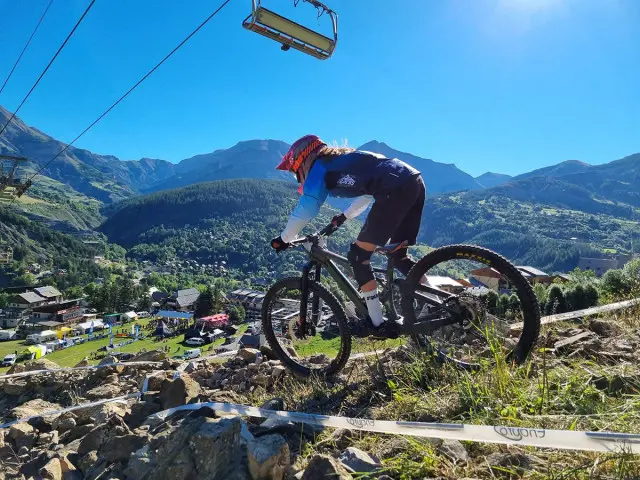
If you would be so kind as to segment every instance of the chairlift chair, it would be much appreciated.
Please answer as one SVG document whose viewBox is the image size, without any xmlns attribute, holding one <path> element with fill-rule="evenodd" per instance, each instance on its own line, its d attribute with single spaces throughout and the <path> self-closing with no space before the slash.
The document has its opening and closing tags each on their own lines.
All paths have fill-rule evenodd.
<svg viewBox="0 0 640 480">
<path fill-rule="evenodd" d="M 12 201 L 14 198 L 19 197 L 32 185 L 30 179 L 23 183 L 20 178 L 16 177 L 16 171 L 20 163 L 28 162 L 28 158 L 8 155 L 0 155 L 0 202 L 8 201 Z M 5 162 L 9 162 L 9 167 L 5 170 Z"/>
<path fill-rule="evenodd" d="M 318 17 L 326 13 L 330 16 L 333 28 L 333 39 L 316 32 L 261 6 L 260 0 L 252 0 L 252 12 L 243 22 L 243 28 L 253 31 L 282 44 L 282 50 L 288 50 L 292 48 L 322 60 L 330 58 L 337 44 L 337 14 L 318 1 L 314 0 L 302 0 L 315 6 L 319 12 Z M 294 0 L 296 6 L 300 0 Z"/>
</svg>

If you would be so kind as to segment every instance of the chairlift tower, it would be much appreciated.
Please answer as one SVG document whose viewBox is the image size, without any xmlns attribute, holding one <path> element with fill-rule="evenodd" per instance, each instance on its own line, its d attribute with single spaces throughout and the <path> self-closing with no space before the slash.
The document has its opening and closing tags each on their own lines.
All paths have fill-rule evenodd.
<svg viewBox="0 0 640 480">
<path fill-rule="evenodd" d="M 29 160 L 25 157 L 21 157 L 9 155 L 0 155 L 0 202 L 7 202 L 12 201 L 16 198 L 21 197 L 32 184 L 31 180 L 22 181 L 16 174 L 18 167 Z"/>
</svg>

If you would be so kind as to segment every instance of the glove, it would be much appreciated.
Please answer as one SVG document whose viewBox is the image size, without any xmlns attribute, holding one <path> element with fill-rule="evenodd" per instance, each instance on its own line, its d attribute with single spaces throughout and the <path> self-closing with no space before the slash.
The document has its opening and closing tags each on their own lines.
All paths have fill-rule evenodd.
<svg viewBox="0 0 640 480">
<path fill-rule="evenodd" d="M 279 253 L 289 248 L 290 244 L 287 243 L 282 240 L 281 236 L 279 236 L 271 240 L 271 246 Z"/>
<path fill-rule="evenodd" d="M 341 226 L 347 219 L 343 212 L 342 214 L 337 215 L 332 218 L 331 222 L 336 228 Z"/>
</svg>

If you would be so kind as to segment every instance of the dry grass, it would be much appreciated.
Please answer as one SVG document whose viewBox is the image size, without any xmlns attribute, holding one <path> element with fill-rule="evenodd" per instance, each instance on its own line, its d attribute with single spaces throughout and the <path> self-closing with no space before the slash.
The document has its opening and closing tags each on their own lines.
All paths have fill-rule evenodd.
<svg viewBox="0 0 640 480">
<path fill-rule="evenodd" d="M 640 353 L 634 348 L 630 358 L 615 361 L 603 354 L 622 341 L 638 347 L 639 309 L 609 315 L 606 319 L 614 324 L 614 337 L 602 339 L 595 351 L 553 353 L 549 345 L 556 338 L 566 336 L 576 325 L 554 325 L 543 331 L 538 347 L 526 365 L 518 367 L 509 366 L 497 348 L 494 352 L 495 364 L 486 363 L 478 372 L 468 373 L 440 363 L 418 351 L 403 347 L 393 353 L 369 356 L 351 363 L 338 377 L 328 381 L 320 378 L 296 380 L 288 377 L 278 389 L 290 410 L 391 420 L 438 421 L 459 423 L 635 433 L 640 432 Z M 379 456 L 391 477 L 400 479 L 440 477 L 446 478 L 617 479 L 640 478 L 640 460 L 637 456 L 516 447 L 463 442 L 471 458 L 469 463 L 456 463 L 440 452 L 435 440 L 356 432 L 344 432 L 327 429 L 315 443 L 301 443 L 298 463 L 301 467 L 316 452 L 336 454 L 351 444 Z M 490 467 L 486 457 L 495 452 L 523 453 L 531 463 L 528 469 Z M 253 394 L 250 402 L 259 406 L 267 397 L 263 394 Z M 604 379 L 614 381 L 615 388 L 603 388 Z M 580 328 L 588 328 L 589 321 Z"/>
</svg>

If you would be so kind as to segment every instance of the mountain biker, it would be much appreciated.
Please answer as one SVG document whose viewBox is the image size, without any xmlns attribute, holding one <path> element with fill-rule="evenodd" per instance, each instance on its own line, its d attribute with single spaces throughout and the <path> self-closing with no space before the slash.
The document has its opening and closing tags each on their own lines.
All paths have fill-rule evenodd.
<svg viewBox="0 0 640 480">
<path fill-rule="evenodd" d="M 337 228 L 348 219 L 353 219 L 365 211 L 372 201 L 375 201 L 356 240 L 352 243 L 347 256 L 350 262 L 356 280 L 365 299 L 372 326 L 358 325 L 365 330 L 359 333 L 392 338 L 397 337 L 398 324 L 385 320 L 370 259 L 377 246 L 406 241 L 411 245 L 416 244 L 425 198 L 425 186 L 420 172 L 401 160 L 387 158 L 380 154 L 343 147 L 330 147 L 316 135 L 306 135 L 295 142 L 276 168 L 294 173 L 300 186 L 298 191 L 302 194 L 282 233 L 271 241 L 271 246 L 279 252 L 287 248 L 309 221 L 317 215 L 321 206 L 329 194 L 336 197 L 355 198 L 354 202 L 341 214 L 334 217 L 332 221 Z M 408 256 L 407 247 L 396 249 L 392 255 L 397 269 L 406 276 L 415 262 Z"/>
</svg>

